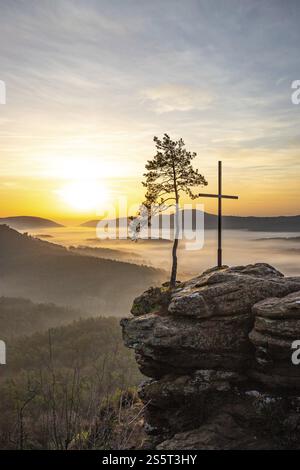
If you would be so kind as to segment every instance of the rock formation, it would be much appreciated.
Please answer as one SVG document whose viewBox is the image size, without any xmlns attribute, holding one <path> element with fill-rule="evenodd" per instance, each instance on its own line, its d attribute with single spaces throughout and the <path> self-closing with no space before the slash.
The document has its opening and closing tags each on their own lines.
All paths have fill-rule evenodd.
<svg viewBox="0 0 300 470">
<path fill-rule="evenodd" d="M 140 385 L 139 395 L 145 406 L 145 428 L 149 436 L 148 446 L 160 449 L 252 449 L 300 447 L 300 367 L 292 363 L 292 342 L 300 338 L 300 278 L 285 277 L 270 265 L 259 263 L 254 265 L 208 270 L 198 277 L 180 284 L 170 292 L 167 284 L 159 288 L 151 288 L 135 300 L 132 309 L 133 318 L 125 318 L 121 322 L 125 344 L 135 350 L 136 359 L 142 373 L 151 378 Z"/>
</svg>

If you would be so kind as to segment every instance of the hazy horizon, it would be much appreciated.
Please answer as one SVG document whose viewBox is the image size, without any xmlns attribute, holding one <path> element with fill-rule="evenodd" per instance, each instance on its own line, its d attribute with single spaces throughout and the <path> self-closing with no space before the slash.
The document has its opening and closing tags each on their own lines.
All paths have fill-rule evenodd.
<svg viewBox="0 0 300 470">
<path fill-rule="evenodd" d="M 84 216 L 70 217 L 68 218 L 52 216 L 47 217 L 43 216 L 33 216 L 30 214 L 25 214 L 23 213 L 6 215 L 4 216 L 0 214 L 0 219 L 12 218 L 25 217 L 35 217 L 44 219 L 52 221 L 66 226 L 67 227 L 75 227 L 89 221 L 101 219 L 101 217 L 96 214 L 90 217 Z M 285 217 L 293 217 L 300 216 L 300 210 L 295 213 L 282 214 L 274 215 L 265 214 L 267 215 L 259 215 L 253 214 L 239 215 L 231 213 L 225 214 L 223 215 L 230 217 L 258 217 L 262 218 Z M 217 216 L 217 212 L 209 211 L 204 211 L 208 214 Z M 207 230 L 213 230 L 215 229 L 207 228 Z M 224 230 L 228 230 L 225 226 Z"/>
</svg>

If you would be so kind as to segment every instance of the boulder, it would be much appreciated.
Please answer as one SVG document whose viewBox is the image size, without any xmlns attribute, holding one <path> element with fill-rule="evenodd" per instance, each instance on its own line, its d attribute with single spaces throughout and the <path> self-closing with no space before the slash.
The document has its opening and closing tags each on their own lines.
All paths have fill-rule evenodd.
<svg viewBox="0 0 300 470">
<path fill-rule="evenodd" d="M 204 370 L 198 370 L 190 375 L 174 376 L 176 375 L 168 375 L 159 380 L 149 380 L 142 383 L 139 389 L 139 395 L 145 406 L 145 414 L 148 430 L 152 435 L 160 435 L 160 441 L 175 433 L 193 427 L 198 427 L 205 419 L 215 407 L 222 405 L 226 402 L 230 403 L 233 399 L 233 396 L 236 392 L 236 385 L 244 382 L 246 378 L 234 372 L 228 371 Z"/>
<path fill-rule="evenodd" d="M 299 449 L 300 443 L 300 436 L 299 397 L 291 397 L 285 398 L 253 391 L 240 396 L 239 400 L 234 399 L 230 404 L 223 404 L 210 413 L 209 418 L 199 426 L 191 429 L 176 433 L 172 436 L 161 441 L 156 448 L 160 450 L 264 450 Z"/>
<path fill-rule="evenodd" d="M 292 355 L 293 351 L 292 346 L 293 341 L 300 339 L 300 290 L 281 298 L 273 298 L 267 299 L 258 303 L 253 306 L 253 311 L 256 316 L 253 330 L 250 333 L 249 337 L 255 348 L 255 367 L 250 373 L 251 377 L 270 388 L 300 389 L 300 368 L 292 363 Z"/>
<path fill-rule="evenodd" d="M 144 402 L 150 403 L 158 408 L 164 409 L 167 406 L 173 405 L 177 407 L 184 401 L 189 402 L 197 398 L 205 397 L 213 392 L 227 392 L 232 390 L 237 384 L 241 384 L 247 378 L 233 371 L 206 370 L 198 370 L 189 375 L 173 376 L 175 375 L 167 375 L 159 380 L 148 380 L 142 383 L 139 389 L 139 396 Z"/>
<path fill-rule="evenodd" d="M 245 425 L 244 417 L 248 410 L 246 409 L 240 410 L 239 416 L 235 416 L 233 408 L 229 411 L 220 412 L 217 416 L 213 416 L 210 420 L 198 428 L 176 434 L 171 438 L 160 443 L 157 447 L 158 450 L 251 450 L 255 449 L 263 450 L 275 448 L 271 440 L 261 436 L 254 430 Z"/>
<path fill-rule="evenodd" d="M 132 315 L 137 316 L 157 311 L 163 311 L 168 306 L 170 298 L 170 293 L 168 289 L 163 285 L 162 287 L 152 287 L 145 291 L 143 294 L 136 298 L 134 300 L 131 310 Z"/>
<path fill-rule="evenodd" d="M 266 264 L 261 263 L 244 267 L 227 268 L 220 270 L 210 270 L 204 273 L 200 276 L 187 282 L 173 293 L 168 310 L 173 316 L 189 316 L 199 318 L 222 317 L 249 313 L 253 305 L 259 301 L 276 295 L 278 297 L 284 296 L 299 289 L 300 285 L 300 280 L 295 278 L 284 278 L 280 272 Z"/>
<path fill-rule="evenodd" d="M 254 316 L 263 317 L 274 319 L 300 319 L 300 289 L 282 298 L 275 297 L 269 298 L 257 303 L 253 307 Z"/>
<path fill-rule="evenodd" d="M 185 317 L 161 316 L 153 313 L 147 315 L 121 320 L 124 341 L 127 346 L 135 350 L 137 361 L 142 373 L 151 377 L 158 378 L 168 373 L 182 373 L 198 369 L 223 369 L 240 370 L 251 357 L 252 348 L 248 335 L 253 325 L 252 315 L 247 314 L 201 320 Z"/>
</svg>

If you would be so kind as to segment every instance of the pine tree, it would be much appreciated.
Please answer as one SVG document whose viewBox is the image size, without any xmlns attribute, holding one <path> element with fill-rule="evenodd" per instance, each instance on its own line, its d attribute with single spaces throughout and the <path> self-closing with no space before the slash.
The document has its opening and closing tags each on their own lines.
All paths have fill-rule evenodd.
<svg viewBox="0 0 300 470">
<path fill-rule="evenodd" d="M 174 241 L 172 251 L 172 267 L 170 281 L 170 287 L 174 287 L 176 283 L 177 269 L 177 252 L 179 232 L 179 205 L 181 193 L 184 193 L 194 200 L 198 196 L 192 192 L 192 188 L 207 185 L 205 178 L 192 165 L 192 160 L 196 157 L 197 153 L 186 150 L 184 142 L 181 138 L 176 141 L 172 141 L 168 134 L 164 134 L 162 141 L 158 137 L 154 137 L 157 152 L 153 159 L 148 161 L 145 167 L 147 172 L 143 175 L 145 179 L 142 183 L 146 190 L 144 206 L 148 207 L 151 218 L 151 206 L 157 204 L 161 211 L 175 204 Z"/>
</svg>

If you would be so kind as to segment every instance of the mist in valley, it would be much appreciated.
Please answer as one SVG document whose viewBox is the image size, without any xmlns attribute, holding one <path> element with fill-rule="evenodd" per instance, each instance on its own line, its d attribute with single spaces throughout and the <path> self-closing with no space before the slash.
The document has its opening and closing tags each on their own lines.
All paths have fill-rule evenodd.
<svg viewBox="0 0 300 470">
<path fill-rule="evenodd" d="M 167 276 L 171 266 L 171 253 L 172 241 L 165 239 L 141 239 L 136 242 L 129 239 L 97 239 L 95 228 L 77 227 L 65 227 L 57 229 L 43 229 L 46 236 L 51 235 L 51 242 L 57 243 L 67 247 L 74 246 L 79 252 L 94 256 L 123 261 L 142 265 L 146 265 L 165 270 Z M 294 232 L 264 232 L 241 230 L 223 230 L 223 262 L 227 265 L 233 265 L 248 264 L 258 262 L 266 262 L 272 264 L 284 274 L 292 276 L 300 274 L 299 264 L 300 242 L 299 234 Z M 205 270 L 216 265 L 217 235 L 217 230 L 205 230 L 203 247 L 198 250 L 195 241 L 180 240 L 178 252 L 178 274 L 180 279 L 186 279 L 192 276 L 196 276 Z M 39 229 L 39 237 L 43 234 Z M 36 235 L 32 230 L 31 234 Z"/>
<path fill-rule="evenodd" d="M 150 285 L 161 283 L 166 278 L 164 272 L 153 267 L 125 261 L 123 255 L 117 251 L 118 257 L 114 253 L 110 258 L 104 257 L 92 256 L 93 250 L 78 250 L 61 245 L 53 232 L 51 242 L 44 241 L 26 233 L 22 234 L 2 224 L 0 228 L 0 296 L 16 298 L 20 297 L 28 299 L 36 303 L 53 303 L 59 306 L 68 307 L 79 310 L 84 317 L 91 316 L 123 316 L 128 314 L 133 298 Z"/>
</svg>

